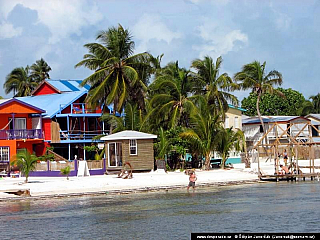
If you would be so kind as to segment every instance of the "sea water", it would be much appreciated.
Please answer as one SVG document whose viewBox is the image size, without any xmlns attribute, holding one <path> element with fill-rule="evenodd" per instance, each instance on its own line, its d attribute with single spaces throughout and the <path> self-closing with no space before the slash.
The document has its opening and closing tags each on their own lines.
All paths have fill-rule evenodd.
<svg viewBox="0 0 320 240">
<path fill-rule="evenodd" d="M 190 239 L 190 232 L 230 233 L 239 232 L 287 232 L 291 233 L 306 232 L 320 232 L 319 218 L 320 214 L 320 184 L 317 180 L 313 182 L 297 182 L 259 183 L 247 185 L 204 187 L 197 188 L 195 192 L 187 193 L 186 189 L 124 195 L 106 195 L 47 199 L 41 200 L 29 200 L 6 202 L 0 202 L 0 239 L 7 239 Z"/>
</svg>

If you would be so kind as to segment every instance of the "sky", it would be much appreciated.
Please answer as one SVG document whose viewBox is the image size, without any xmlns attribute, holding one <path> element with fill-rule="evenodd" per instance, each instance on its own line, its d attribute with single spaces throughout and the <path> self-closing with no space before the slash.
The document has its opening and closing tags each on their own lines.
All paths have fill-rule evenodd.
<svg viewBox="0 0 320 240">
<path fill-rule="evenodd" d="M 83 44 L 94 42 L 98 32 L 120 24 L 131 32 L 135 43 L 135 53 L 148 52 L 155 56 L 163 54 L 162 66 L 172 61 L 179 61 L 179 66 L 189 68 L 193 60 L 207 55 L 215 59 L 222 55 L 223 62 L 220 74 L 226 72 L 231 76 L 240 71 L 242 66 L 256 60 L 262 63 L 266 60 L 266 71 L 277 70 L 283 74 L 283 87 L 299 91 L 307 98 L 320 92 L 318 76 L 320 76 L 320 0 L 277 0 L 273 1 L 265 0 L 140 0 L 45 0 L 0 0 L 0 95 L 4 97 L 13 97 L 4 93 L 3 84 L 8 74 L 16 67 L 25 67 L 42 58 L 51 66 L 50 79 L 83 79 L 90 75 L 91 71 L 83 67 L 75 69 L 74 66 L 83 59 L 83 55 L 88 53 Z M 241 91 L 234 94 L 241 100 L 250 93 Z"/>
</svg>

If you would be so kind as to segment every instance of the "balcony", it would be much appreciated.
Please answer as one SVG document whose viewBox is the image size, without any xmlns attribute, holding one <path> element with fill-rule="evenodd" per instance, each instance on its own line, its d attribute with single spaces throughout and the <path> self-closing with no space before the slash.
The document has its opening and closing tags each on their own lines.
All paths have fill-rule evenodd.
<svg viewBox="0 0 320 240">
<path fill-rule="evenodd" d="M 88 107 L 86 103 L 72 103 L 70 106 L 70 108 L 65 108 L 66 106 L 66 104 L 60 104 L 60 109 L 59 113 L 62 114 L 98 114 L 96 113 L 101 114 L 101 112 L 102 112 L 100 108 L 93 109 L 89 108 Z"/>
<path fill-rule="evenodd" d="M 92 140 L 95 136 L 102 135 L 108 135 L 109 131 L 107 130 L 101 131 L 103 130 L 86 131 L 78 130 L 74 130 L 72 131 L 60 131 L 60 140 Z"/>
<path fill-rule="evenodd" d="M 9 140 L 26 139 L 41 139 L 43 138 L 43 134 L 41 129 L 20 129 L 18 130 L 0 130 L 0 140 Z"/>
</svg>

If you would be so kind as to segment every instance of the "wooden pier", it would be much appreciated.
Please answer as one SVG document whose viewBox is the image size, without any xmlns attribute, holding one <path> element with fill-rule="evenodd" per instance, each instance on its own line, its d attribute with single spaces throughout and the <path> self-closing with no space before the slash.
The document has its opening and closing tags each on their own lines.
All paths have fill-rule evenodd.
<svg viewBox="0 0 320 240">
<path fill-rule="evenodd" d="M 310 179 L 311 181 L 315 180 L 319 181 L 320 179 L 319 177 L 320 173 L 305 173 L 301 174 L 283 174 L 265 175 L 259 175 L 259 179 L 262 181 L 277 181 L 275 182 L 284 181 L 306 181 L 306 179 Z"/>
</svg>

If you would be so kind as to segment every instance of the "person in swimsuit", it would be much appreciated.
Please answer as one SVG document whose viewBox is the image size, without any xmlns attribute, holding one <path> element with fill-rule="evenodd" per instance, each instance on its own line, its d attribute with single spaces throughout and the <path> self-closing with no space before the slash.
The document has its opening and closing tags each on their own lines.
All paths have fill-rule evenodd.
<svg viewBox="0 0 320 240">
<path fill-rule="evenodd" d="M 281 174 L 286 175 L 284 174 L 289 174 L 289 170 L 287 166 L 282 166 L 284 165 L 280 164 L 281 172 Z"/>
<path fill-rule="evenodd" d="M 283 155 L 285 166 L 287 166 L 288 152 L 287 154 L 286 148 L 283 153 Z"/>
<path fill-rule="evenodd" d="M 187 188 L 188 192 L 189 190 L 189 188 L 192 187 L 194 192 L 195 188 L 195 183 L 197 179 L 197 178 L 194 172 L 192 172 L 189 177 L 189 184 Z"/>
</svg>

